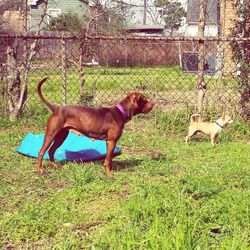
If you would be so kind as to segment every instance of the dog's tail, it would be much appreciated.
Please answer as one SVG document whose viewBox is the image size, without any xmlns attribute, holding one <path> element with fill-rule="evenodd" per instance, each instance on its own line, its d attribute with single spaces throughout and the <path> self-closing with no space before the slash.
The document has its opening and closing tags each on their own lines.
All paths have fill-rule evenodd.
<svg viewBox="0 0 250 250">
<path fill-rule="evenodd" d="M 195 122 L 195 117 L 200 117 L 201 119 L 201 115 L 197 113 L 196 114 L 192 114 L 190 117 L 190 122 Z"/>
<path fill-rule="evenodd" d="M 41 101 L 43 101 L 41 102 L 47 106 L 47 107 L 53 111 L 57 109 L 58 107 L 57 105 L 49 103 L 43 96 L 41 90 L 41 88 L 43 84 L 48 78 L 49 77 L 45 77 L 39 81 L 37 88 L 37 92 Z"/>
</svg>

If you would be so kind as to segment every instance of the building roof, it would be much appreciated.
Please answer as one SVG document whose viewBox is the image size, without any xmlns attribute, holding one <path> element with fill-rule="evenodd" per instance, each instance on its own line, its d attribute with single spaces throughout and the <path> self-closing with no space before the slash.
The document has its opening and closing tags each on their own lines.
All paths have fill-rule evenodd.
<svg viewBox="0 0 250 250">
<path fill-rule="evenodd" d="M 33 5 L 37 5 L 40 0 L 28 0 L 28 5 L 31 5 L 29 6 Z M 89 0 L 87 0 L 83 2 L 85 2 L 87 5 L 88 1 Z M 78 0 L 82 2 L 84 1 Z M 92 3 L 92 1 L 89 2 Z"/>
<path fill-rule="evenodd" d="M 137 25 L 139 26 L 130 27 L 125 30 L 130 31 L 132 32 L 135 31 L 163 31 L 164 29 L 164 25 Z"/>
</svg>

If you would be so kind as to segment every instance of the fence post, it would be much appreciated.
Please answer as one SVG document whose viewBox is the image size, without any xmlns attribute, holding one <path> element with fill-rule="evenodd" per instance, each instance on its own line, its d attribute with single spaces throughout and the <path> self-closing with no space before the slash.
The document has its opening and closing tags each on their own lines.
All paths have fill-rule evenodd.
<svg viewBox="0 0 250 250">
<path fill-rule="evenodd" d="M 199 11 L 200 9 L 199 18 L 199 25 L 198 30 L 199 42 L 198 46 L 199 56 L 198 61 L 199 59 L 198 68 L 198 82 L 197 86 L 198 92 L 198 101 L 197 99 L 198 112 L 201 116 L 202 118 L 203 109 L 203 105 L 205 94 L 206 89 L 206 85 L 204 79 L 205 58 L 205 46 L 204 42 L 205 20 L 205 2 L 204 0 L 200 0 L 199 3 Z"/>
<path fill-rule="evenodd" d="M 63 95 L 63 105 L 66 105 L 67 103 L 67 84 L 66 77 L 67 79 L 66 72 L 67 65 L 66 62 L 66 44 L 65 39 L 62 38 L 61 41 L 61 53 L 62 51 L 61 60 L 62 71 L 61 74 L 62 81 Z"/>
<path fill-rule="evenodd" d="M 124 40 L 124 53 L 125 63 L 125 67 L 127 67 L 128 63 L 128 53 L 127 46 L 127 42 L 128 41 Z"/>
<path fill-rule="evenodd" d="M 84 58 L 82 57 L 84 57 L 84 53 L 83 48 L 80 48 L 81 54 L 80 52 L 79 63 L 80 81 L 80 101 L 81 103 L 84 102 L 84 89 L 85 81 L 85 77 L 84 62 L 83 63 Z"/>
<path fill-rule="evenodd" d="M 178 46 L 179 60 L 179 65 L 182 69 L 183 66 L 182 61 L 182 54 L 181 47 L 181 43 L 182 42 L 178 41 L 177 46 Z"/>
</svg>

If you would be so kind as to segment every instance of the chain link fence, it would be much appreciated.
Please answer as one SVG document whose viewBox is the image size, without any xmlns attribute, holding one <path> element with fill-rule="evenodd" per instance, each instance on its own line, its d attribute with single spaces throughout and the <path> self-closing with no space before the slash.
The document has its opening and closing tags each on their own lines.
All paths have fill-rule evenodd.
<svg viewBox="0 0 250 250">
<path fill-rule="evenodd" d="M 131 91 L 140 91 L 150 98 L 154 95 L 158 96 L 156 107 L 166 110 L 188 109 L 195 113 L 197 104 L 198 60 L 198 48 L 201 41 L 205 46 L 205 57 L 204 78 L 206 85 L 206 93 L 204 103 L 206 109 L 213 108 L 219 112 L 226 110 L 236 114 L 240 112 L 240 88 L 237 65 L 234 60 L 231 43 L 237 39 L 216 39 L 206 38 L 202 40 L 194 38 L 177 37 L 105 37 L 99 36 L 86 38 L 83 42 L 75 37 L 53 35 L 45 35 L 41 36 L 0 36 L 0 108 L 2 117 L 7 117 L 9 110 L 9 94 L 12 87 L 8 83 L 10 63 L 14 59 L 20 78 L 19 85 L 27 80 L 27 96 L 22 116 L 31 116 L 32 112 L 38 114 L 48 111 L 41 103 L 36 92 L 38 81 L 45 76 L 49 77 L 42 90 L 45 98 L 51 102 L 63 105 L 68 104 L 77 104 L 93 106 L 110 106 L 126 96 Z M 245 43 L 249 46 L 250 38 L 236 41 Z M 33 61 L 30 65 L 28 60 Z"/>
</svg>

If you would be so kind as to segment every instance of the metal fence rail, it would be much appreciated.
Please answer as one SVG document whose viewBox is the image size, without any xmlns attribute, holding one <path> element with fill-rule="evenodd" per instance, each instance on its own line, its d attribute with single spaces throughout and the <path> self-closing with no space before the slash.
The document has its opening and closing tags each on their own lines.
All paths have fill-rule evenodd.
<svg viewBox="0 0 250 250">
<path fill-rule="evenodd" d="M 240 109 L 239 103 L 240 99 L 239 71 L 233 56 L 232 41 L 249 45 L 250 39 L 224 38 L 226 39 L 208 38 L 200 39 L 196 38 L 172 37 L 101 37 L 89 37 L 84 43 L 75 37 L 61 36 L 0 36 L 0 104 L 1 116 L 7 116 L 9 108 L 8 97 L 9 87 L 7 82 L 9 65 L 8 48 L 12 48 L 22 83 L 27 72 L 28 87 L 27 98 L 22 115 L 31 115 L 33 110 L 44 112 L 45 108 L 40 102 L 36 93 L 36 87 L 39 80 L 45 76 L 50 77 L 43 87 L 43 92 L 46 98 L 52 102 L 60 104 L 81 104 L 94 106 L 111 105 L 125 96 L 128 92 L 136 90 L 144 93 L 150 97 L 155 94 L 158 98 L 158 104 L 164 109 L 181 109 L 189 107 L 194 112 L 197 104 L 197 81 L 198 59 L 198 47 L 200 42 L 205 43 L 205 58 L 204 79 L 207 86 L 204 104 L 206 108 L 214 108 L 220 112 L 222 109 L 237 113 Z M 36 46 L 31 66 L 27 64 L 34 41 Z"/>
</svg>

